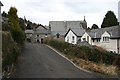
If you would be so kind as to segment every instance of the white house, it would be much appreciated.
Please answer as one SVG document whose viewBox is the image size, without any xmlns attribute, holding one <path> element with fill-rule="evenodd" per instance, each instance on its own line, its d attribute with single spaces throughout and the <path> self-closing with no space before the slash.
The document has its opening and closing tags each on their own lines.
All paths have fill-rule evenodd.
<svg viewBox="0 0 120 80">
<path fill-rule="evenodd" d="M 120 53 L 120 26 L 112 26 L 112 27 L 97 29 L 92 30 L 89 32 L 85 32 L 81 38 L 81 41 L 87 41 L 89 44 L 99 46 L 109 51 L 116 52 L 116 53 Z"/>
<path fill-rule="evenodd" d="M 80 28 L 71 28 L 73 29 L 70 28 L 65 35 L 65 42 L 72 43 L 72 44 L 76 44 L 80 42 L 81 42 L 81 38 L 85 31 L 82 27 Z"/>
</svg>

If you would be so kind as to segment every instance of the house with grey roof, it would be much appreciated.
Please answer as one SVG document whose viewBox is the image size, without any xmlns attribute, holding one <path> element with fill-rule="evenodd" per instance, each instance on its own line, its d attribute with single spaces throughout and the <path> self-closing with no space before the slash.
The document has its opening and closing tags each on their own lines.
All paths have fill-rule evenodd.
<svg viewBox="0 0 120 80">
<path fill-rule="evenodd" d="M 71 43 L 74 44 L 79 44 L 77 43 L 81 42 L 81 38 L 84 33 L 85 33 L 85 28 L 84 30 L 81 26 L 81 28 L 70 28 L 67 32 L 64 37 L 65 37 L 65 42 Z"/>
<path fill-rule="evenodd" d="M 72 28 L 70 29 L 75 28 L 81 28 L 81 27 L 85 29 L 87 29 L 87 23 L 85 19 L 85 18 L 84 16 L 84 20 L 78 21 L 49 21 L 49 26 L 51 29 L 51 34 L 52 36 L 56 36 L 58 34 L 64 38 L 64 36 L 69 29 Z"/>
<path fill-rule="evenodd" d="M 42 42 L 40 41 L 46 37 L 50 36 L 51 32 L 51 31 L 43 26 L 39 26 L 39 27 L 33 29 L 27 30 L 25 30 L 26 38 L 27 41 L 34 42 Z"/>
<path fill-rule="evenodd" d="M 87 41 L 89 44 L 99 46 L 109 51 L 116 52 L 114 53 L 119 53 L 120 55 L 120 26 L 114 26 L 106 28 L 94 29 L 88 32 L 85 32 L 81 38 L 82 43 L 83 41 Z"/>
<path fill-rule="evenodd" d="M 43 28 L 44 29 L 39 28 L 42 26 L 39 26 L 38 28 L 34 30 L 34 36 L 35 42 L 42 42 L 40 41 L 46 37 L 50 36 L 51 32 L 49 29 Z"/>
</svg>

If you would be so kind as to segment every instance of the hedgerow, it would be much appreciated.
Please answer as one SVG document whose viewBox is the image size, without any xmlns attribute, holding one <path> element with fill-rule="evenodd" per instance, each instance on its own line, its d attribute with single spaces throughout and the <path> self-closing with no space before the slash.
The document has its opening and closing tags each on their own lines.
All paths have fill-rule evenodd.
<svg viewBox="0 0 120 80">
<path fill-rule="evenodd" d="M 94 47 L 95 48 L 86 47 L 88 46 L 83 46 L 73 45 L 66 42 L 59 41 L 51 39 L 49 41 L 45 41 L 45 43 L 55 48 L 61 52 L 64 52 L 62 53 L 66 54 L 70 56 L 73 56 L 78 58 L 82 58 L 82 59 L 91 61 L 97 63 L 102 63 L 110 65 L 112 65 L 115 61 L 116 56 L 117 56 L 119 55 L 111 52 L 105 51 L 101 51 Z"/>
</svg>

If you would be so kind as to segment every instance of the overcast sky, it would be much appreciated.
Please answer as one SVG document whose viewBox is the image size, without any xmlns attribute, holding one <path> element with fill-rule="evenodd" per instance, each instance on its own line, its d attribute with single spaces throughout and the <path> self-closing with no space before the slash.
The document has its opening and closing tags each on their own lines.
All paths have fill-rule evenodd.
<svg viewBox="0 0 120 80">
<path fill-rule="evenodd" d="M 12 5 L 13 6 L 16 7 L 18 11 L 18 16 L 23 18 L 25 16 L 27 20 L 45 25 L 48 25 L 49 23 L 49 21 L 60 21 L 79 20 L 83 20 L 85 15 L 88 27 L 90 27 L 93 25 L 91 24 L 96 24 L 100 27 L 101 24 L 105 15 L 109 9 L 115 13 L 116 17 L 118 17 L 118 1 L 120 0 L 1 0 L 4 6 L 2 7 L 2 11 L 8 12 L 8 11 Z"/>
</svg>

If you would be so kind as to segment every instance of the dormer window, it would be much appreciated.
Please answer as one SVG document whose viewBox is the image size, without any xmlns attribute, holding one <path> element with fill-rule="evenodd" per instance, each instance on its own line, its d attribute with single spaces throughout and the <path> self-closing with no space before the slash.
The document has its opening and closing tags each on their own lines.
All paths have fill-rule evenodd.
<svg viewBox="0 0 120 80">
<path fill-rule="evenodd" d="M 111 37 L 106 36 L 104 37 L 103 38 L 103 42 L 108 42 L 110 38 Z"/>
</svg>

